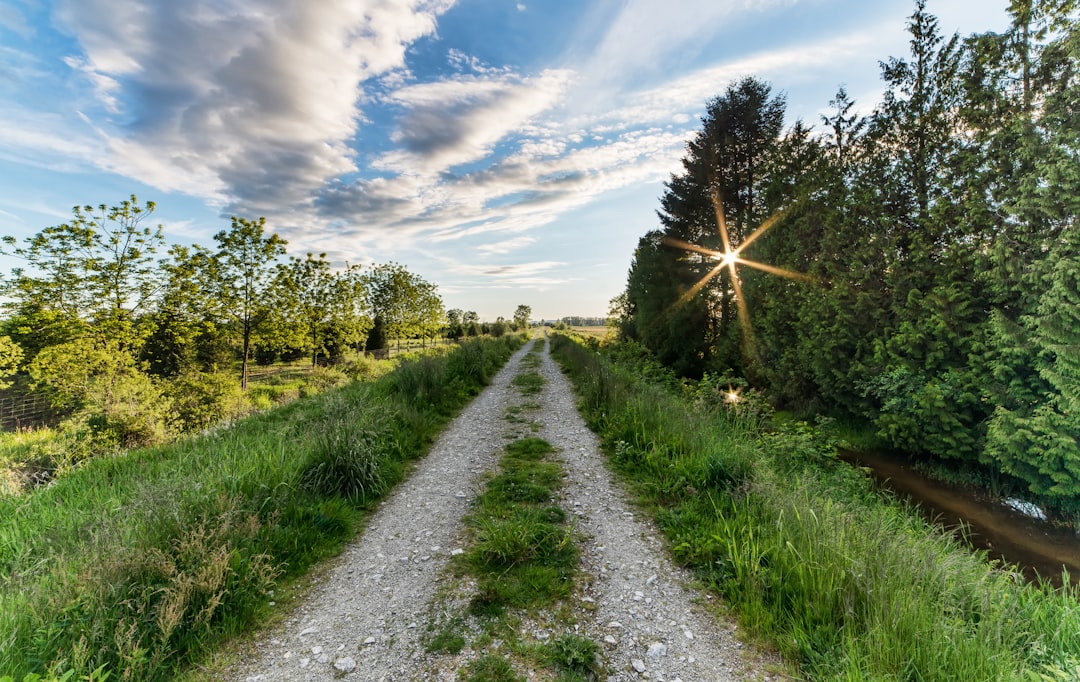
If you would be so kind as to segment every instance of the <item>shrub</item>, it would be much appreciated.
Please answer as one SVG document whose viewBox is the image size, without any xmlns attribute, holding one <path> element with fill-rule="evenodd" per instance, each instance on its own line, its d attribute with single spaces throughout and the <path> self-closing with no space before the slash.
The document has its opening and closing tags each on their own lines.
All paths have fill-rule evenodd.
<svg viewBox="0 0 1080 682">
<path fill-rule="evenodd" d="M 199 431 L 219 422 L 232 420 L 250 410 L 252 405 L 246 399 L 235 377 L 222 372 L 205 373 L 192 370 L 187 370 L 165 384 L 165 393 L 172 401 L 176 430 L 183 432 Z"/>
</svg>

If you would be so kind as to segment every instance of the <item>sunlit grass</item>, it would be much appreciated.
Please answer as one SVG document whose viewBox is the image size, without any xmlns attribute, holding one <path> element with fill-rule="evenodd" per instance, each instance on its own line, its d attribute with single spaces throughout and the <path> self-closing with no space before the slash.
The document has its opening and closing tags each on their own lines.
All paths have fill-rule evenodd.
<svg viewBox="0 0 1080 682">
<path fill-rule="evenodd" d="M 642 495 L 658 506 L 658 517 L 678 561 L 694 569 L 723 596 L 747 630 L 769 640 L 808 679 L 880 680 L 958 680 L 1067 679 L 1080 665 L 1080 590 L 1027 585 L 1013 572 L 996 568 L 898 502 L 880 497 L 862 475 L 831 457 L 809 430 L 791 428 L 766 436 L 732 410 L 689 406 L 682 395 L 640 380 L 623 366 L 618 370 L 566 337 L 556 337 L 553 347 L 576 383 L 591 426 L 600 434 L 616 466 Z"/>
<path fill-rule="evenodd" d="M 164 680 L 229 634 L 244 630 L 266 608 L 267 592 L 280 576 L 295 576 L 344 545 L 371 504 L 402 475 L 406 461 L 422 454 L 443 424 L 491 377 L 521 339 L 507 337 L 468 343 L 455 352 L 400 365 L 396 371 L 373 383 L 359 383 L 246 418 L 229 429 L 220 429 L 164 447 L 92 460 L 47 486 L 19 496 L 0 496 L 0 675 L 67 673 L 80 680 L 98 668 L 114 673 L 114 679 Z"/>
</svg>

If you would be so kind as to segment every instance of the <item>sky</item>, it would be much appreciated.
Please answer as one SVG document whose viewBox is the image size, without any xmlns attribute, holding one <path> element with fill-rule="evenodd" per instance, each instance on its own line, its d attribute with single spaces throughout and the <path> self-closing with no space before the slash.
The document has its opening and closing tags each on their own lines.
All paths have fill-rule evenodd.
<svg viewBox="0 0 1080 682">
<path fill-rule="evenodd" d="M 155 217 L 170 243 L 213 245 L 213 234 L 228 227 L 230 216 L 266 217 L 270 229 L 288 240 L 290 255 L 325 252 L 337 264 L 399 263 L 438 286 L 446 307 L 476 311 L 482 319 L 511 318 L 518 304 L 530 305 L 534 319 L 607 315 L 609 300 L 623 290 L 637 240 L 658 225 L 656 213 L 666 180 L 679 170 L 686 143 L 698 129 L 706 104 L 735 80 L 755 75 L 786 96 L 788 121 L 817 126 L 840 85 L 868 113 L 881 97 L 880 60 L 908 55 L 905 25 L 913 0 L 76 0 L 0 0 L 0 233 L 21 239 L 70 219 L 73 205 L 116 204 L 132 195 L 157 203 Z M 1007 25 L 1006 0 L 927 0 L 945 34 L 1002 31 Z M 0 257 L 0 273 L 19 265 Z"/>
</svg>

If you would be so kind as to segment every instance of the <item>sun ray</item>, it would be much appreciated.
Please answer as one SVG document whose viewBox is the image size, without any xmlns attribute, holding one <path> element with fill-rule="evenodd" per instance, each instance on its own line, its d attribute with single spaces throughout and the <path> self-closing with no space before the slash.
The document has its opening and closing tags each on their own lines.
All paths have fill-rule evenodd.
<svg viewBox="0 0 1080 682">
<path fill-rule="evenodd" d="M 663 241 L 667 245 L 699 253 L 711 258 L 720 258 L 725 254 L 713 250 L 678 239 L 671 237 L 665 236 Z"/>
<path fill-rule="evenodd" d="M 722 263 L 716 266 L 677 300 L 676 307 L 684 304 L 692 298 L 714 278 L 726 265 Z"/>
<path fill-rule="evenodd" d="M 710 198 L 713 205 L 714 211 L 724 250 L 723 253 L 727 254 L 732 252 L 731 244 L 724 211 L 718 190 L 714 189 L 710 191 Z"/>
<path fill-rule="evenodd" d="M 797 280 L 809 282 L 813 281 L 811 277 L 805 274 L 750 260 L 743 259 L 739 259 L 739 262 L 747 266 L 784 277 Z"/>
</svg>

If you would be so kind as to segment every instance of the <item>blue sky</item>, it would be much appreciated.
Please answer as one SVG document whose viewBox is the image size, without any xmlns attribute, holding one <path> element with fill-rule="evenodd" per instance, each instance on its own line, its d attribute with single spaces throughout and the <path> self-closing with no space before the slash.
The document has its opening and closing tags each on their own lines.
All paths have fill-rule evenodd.
<svg viewBox="0 0 1080 682">
<path fill-rule="evenodd" d="M 534 318 L 606 314 L 608 301 L 622 290 L 637 239 L 654 226 L 664 180 L 678 169 L 686 141 L 697 129 L 706 101 L 746 74 L 762 78 L 788 97 L 788 120 L 817 124 L 840 84 L 868 111 L 880 98 L 879 60 L 907 54 L 905 23 L 915 4 L 900 0 L 172 0 L 0 0 L 0 232 L 22 238 L 69 219 L 73 204 L 114 204 L 133 194 L 156 203 L 169 242 L 209 244 L 231 215 L 267 218 L 271 228 L 288 240 L 290 253 L 326 252 L 339 263 L 399 262 L 438 285 L 447 307 L 477 311 L 484 320 L 511 316 L 519 303 L 532 306 Z M 928 0 L 944 31 L 965 34 L 1005 28 L 1007 0 Z"/>
</svg>

